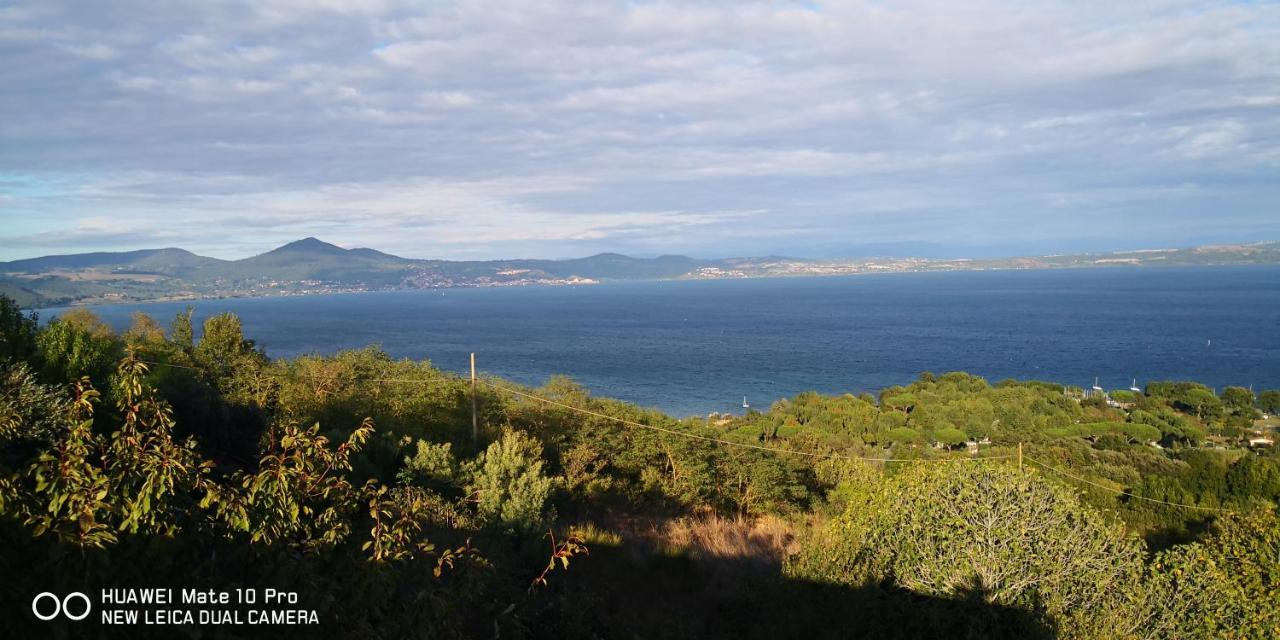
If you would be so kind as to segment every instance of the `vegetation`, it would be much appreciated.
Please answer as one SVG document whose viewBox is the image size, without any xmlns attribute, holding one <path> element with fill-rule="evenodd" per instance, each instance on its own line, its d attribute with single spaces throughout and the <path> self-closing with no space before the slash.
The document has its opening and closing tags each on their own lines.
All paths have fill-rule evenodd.
<svg viewBox="0 0 1280 640">
<path fill-rule="evenodd" d="M 1280 634 L 1280 454 L 1246 444 L 1269 427 L 1261 418 L 1276 393 L 1175 382 L 1152 383 L 1143 392 L 1087 397 L 1082 390 L 1036 381 L 989 382 L 966 373 L 929 374 L 874 396 L 800 394 L 762 412 L 681 420 L 591 394 L 563 377 L 534 390 L 487 378 L 477 391 L 478 437 L 472 440 L 470 383 L 421 362 L 395 360 L 374 348 L 279 361 L 264 356 L 230 314 L 208 319 L 197 341 L 188 313 L 164 325 L 140 314 L 122 335 L 80 310 L 41 325 L 0 296 L 0 569 L 6 602 L 26 603 L 38 591 L 66 592 L 125 586 L 256 587 L 298 591 L 301 608 L 317 611 L 320 627 L 269 627 L 273 637 L 857 637 L 1270 638 Z M 169 637 L 172 627 L 100 627 L 95 620 L 37 622 L 26 606 L 12 606 L 0 624 L 20 636 L 95 634 Z M 192 632 L 204 637 L 253 636 L 253 628 L 208 626 Z"/>
</svg>

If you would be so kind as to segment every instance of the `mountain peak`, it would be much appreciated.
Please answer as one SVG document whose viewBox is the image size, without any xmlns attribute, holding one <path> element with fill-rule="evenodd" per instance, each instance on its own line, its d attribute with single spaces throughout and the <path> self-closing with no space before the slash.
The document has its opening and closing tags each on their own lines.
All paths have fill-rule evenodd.
<svg viewBox="0 0 1280 640">
<path fill-rule="evenodd" d="M 320 240 L 314 237 L 309 237 L 288 243 L 270 252 L 270 253 L 283 252 L 298 252 L 317 253 L 340 254 L 346 253 L 346 250 L 334 245 Z"/>
</svg>

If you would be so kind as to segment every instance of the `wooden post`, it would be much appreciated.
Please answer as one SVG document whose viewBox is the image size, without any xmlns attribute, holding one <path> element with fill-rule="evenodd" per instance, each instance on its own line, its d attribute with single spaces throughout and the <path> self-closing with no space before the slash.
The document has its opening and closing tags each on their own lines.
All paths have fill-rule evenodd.
<svg viewBox="0 0 1280 640">
<path fill-rule="evenodd" d="M 1019 442 L 1017 452 L 1018 466 L 1020 473 L 1023 469 L 1023 447 L 1021 442 Z"/>
<path fill-rule="evenodd" d="M 478 427 L 477 404 L 477 382 L 475 362 L 475 355 L 473 351 L 470 356 L 471 392 L 472 416 L 472 431 L 473 449 L 478 451 Z"/>
</svg>

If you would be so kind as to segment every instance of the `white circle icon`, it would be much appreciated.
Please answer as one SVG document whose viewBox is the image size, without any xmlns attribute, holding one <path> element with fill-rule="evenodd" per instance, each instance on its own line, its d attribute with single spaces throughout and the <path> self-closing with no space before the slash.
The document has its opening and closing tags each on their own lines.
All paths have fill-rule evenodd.
<svg viewBox="0 0 1280 640">
<path fill-rule="evenodd" d="M 32 604 L 32 612 L 38 618 L 43 621 L 47 621 L 57 617 L 61 610 L 61 602 L 55 594 L 48 592 L 43 592 L 34 597 Z M 46 616 L 41 614 L 39 608 L 39 603 L 46 597 L 53 601 L 53 609 L 52 613 Z"/>
<path fill-rule="evenodd" d="M 72 592 L 65 597 L 62 602 L 62 611 L 67 618 L 74 621 L 82 620 L 89 615 L 91 608 L 91 604 L 89 599 L 84 593 L 78 592 Z M 84 611 L 77 616 L 72 615 L 69 603 L 72 599 L 77 597 L 84 601 Z"/>
</svg>

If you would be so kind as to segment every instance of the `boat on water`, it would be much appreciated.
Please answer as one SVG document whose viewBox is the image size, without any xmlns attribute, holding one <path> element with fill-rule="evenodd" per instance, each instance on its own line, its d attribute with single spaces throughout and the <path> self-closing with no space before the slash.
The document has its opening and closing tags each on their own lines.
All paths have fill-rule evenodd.
<svg viewBox="0 0 1280 640">
<path fill-rule="evenodd" d="M 1141 393 L 1141 389 L 1137 386 L 1136 382 L 1136 378 L 1134 378 L 1130 388 L 1128 389 L 1131 391 L 1137 393 Z"/>
<path fill-rule="evenodd" d="M 750 408 L 750 406 L 747 400 L 747 396 L 743 397 L 742 405 L 740 405 L 744 408 Z"/>
</svg>

